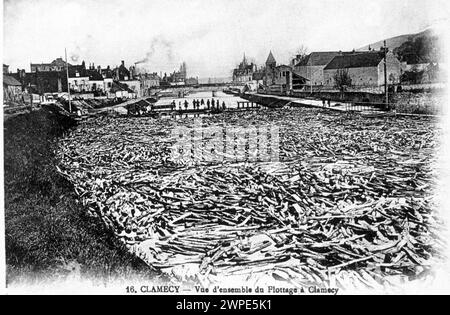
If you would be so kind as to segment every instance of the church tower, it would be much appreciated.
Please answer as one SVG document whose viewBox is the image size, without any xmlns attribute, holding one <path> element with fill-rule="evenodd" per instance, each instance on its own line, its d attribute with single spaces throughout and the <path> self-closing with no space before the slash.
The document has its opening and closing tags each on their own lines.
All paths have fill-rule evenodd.
<svg viewBox="0 0 450 315">
<path fill-rule="evenodd" d="M 275 68 L 276 66 L 276 61 L 271 51 L 270 52 L 265 64 L 266 64 L 266 68 Z"/>
</svg>

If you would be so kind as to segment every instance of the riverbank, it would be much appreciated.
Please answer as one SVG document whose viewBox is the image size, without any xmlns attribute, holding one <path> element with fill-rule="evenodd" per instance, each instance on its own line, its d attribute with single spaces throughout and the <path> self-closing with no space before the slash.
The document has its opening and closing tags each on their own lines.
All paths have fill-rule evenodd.
<svg viewBox="0 0 450 315">
<path fill-rule="evenodd" d="M 330 101 L 330 105 L 329 109 L 341 111 L 354 110 L 362 109 L 353 106 L 347 107 L 353 103 L 365 105 L 364 111 L 371 111 L 375 109 L 385 102 L 385 98 L 384 94 L 377 94 L 364 92 L 347 92 L 343 93 L 337 92 L 295 92 L 288 96 L 280 93 L 260 94 L 246 94 L 242 96 L 247 99 L 269 107 L 297 106 L 316 107 L 323 107 L 323 100 Z M 445 106 L 448 96 L 445 90 L 432 90 L 430 91 L 406 91 L 389 94 L 389 108 L 392 112 L 404 114 L 431 115 L 441 115 L 447 113 L 447 109 Z"/>
<path fill-rule="evenodd" d="M 98 218 L 88 215 L 75 196 L 73 186 L 58 173 L 56 168 L 57 162 L 54 154 L 58 138 L 75 125 L 74 121 L 50 108 L 43 109 L 9 118 L 4 123 L 4 171 L 5 207 L 5 236 L 7 276 L 7 284 L 12 285 L 27 282 L 61 279 L 77 274 L 84 278 L 95 278 L 101 281 L 120 280 L 135 276 L 146 279 L 156 275 L 144 263 L 128 252 L 124 246 L 101 222 Z"/>
</svg>

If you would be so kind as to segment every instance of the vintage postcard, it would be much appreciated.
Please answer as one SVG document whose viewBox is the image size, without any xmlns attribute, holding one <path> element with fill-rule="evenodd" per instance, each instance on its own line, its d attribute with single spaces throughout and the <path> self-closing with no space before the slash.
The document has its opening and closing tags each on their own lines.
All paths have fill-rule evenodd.
<svg viewBox="0 0 450 315">
<path fill-rule="evenodd" d="M 272 309 L 274 298 L 305 295 L 450 293 L 448 254 L 450 127 L 448 123 L 448 45 L 450 6 L 444 0 L 340 0 L 122 0 L 7 0 L 3 1 L 2 185 L 2 290 L 7 294 L 87 294 L 173 295 L 172 309 Z M 207 296 L 223 298 L 217 305 L 201 300 Z"/>
</svg>

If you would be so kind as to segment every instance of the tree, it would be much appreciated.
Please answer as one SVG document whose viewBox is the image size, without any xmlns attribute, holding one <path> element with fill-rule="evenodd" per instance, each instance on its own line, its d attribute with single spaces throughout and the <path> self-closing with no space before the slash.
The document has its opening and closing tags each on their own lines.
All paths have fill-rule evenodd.
<svg viewBox="0 0 450 315">
<path fill-rule="evenodd" d="M 294 66 L 302 61 L 306 59 L 306 58 L 309 54 L 308 49 L 306 46 L 303 45 L 299 45 L 301 46 L 297 48 L 295 52 L 295 54 L 292 60 L 291 61 L 291 65 Z"/>
<path fill-rule="evenodd" d="M 351 86 L 352 81 L 347 69 L 341 69 L 337 70 L 333 77 L 334 78 L 335 86 L 340 90 L 342 91 L 346 89 L 344 88 Z"/>
<path fill-rule="evenodd" d="M 432 62 L 437 63 L 441 58 L 441 52 L 439 48 L 439 38 L 435 36 L 424 35 L 415 38 L 411 37 L 405 42 L 400 46 L 393 51 L 397 56 L 401 62 L 406 62 L 409 64 L 428 63 Z"/>
</svg>

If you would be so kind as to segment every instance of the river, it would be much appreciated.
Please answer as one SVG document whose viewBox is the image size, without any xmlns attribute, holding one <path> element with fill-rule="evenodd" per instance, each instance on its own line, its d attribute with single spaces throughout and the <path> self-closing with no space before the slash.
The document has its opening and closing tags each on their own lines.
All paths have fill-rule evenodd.
<svg viewBox="0 0 450 315">
<path fill-rule="evenodd" d="M 211 91 L 205 92 L 198 92 L 192 93 L 183 98 L 176 98 L 164 97 L 157 101 L 155 107 L 170 105 L 174 100 L 176 105 L 176 109 L 183 108 L 181 109 L 185 110 L 184 103 L 186 100 L 188 103 L 188 109 L 194 109 L 193 104 L 193 100 L 204 100 L 205 105 L 200 105 L 200 109 L 208 109 L 206 104 L 207 100 L 216 102 L 219 101 L 220 106 L 225 103 L 226 108 L 237 108 L 238 102 L 246 102 L 247 100 L 241 98 L 234 95 L 223 93 L 225 92 L 219 91 L 215 92 L 214 98 Z"/>
</svg>

